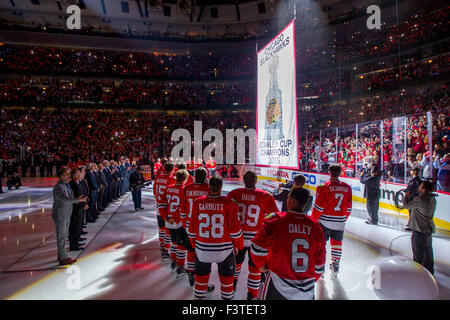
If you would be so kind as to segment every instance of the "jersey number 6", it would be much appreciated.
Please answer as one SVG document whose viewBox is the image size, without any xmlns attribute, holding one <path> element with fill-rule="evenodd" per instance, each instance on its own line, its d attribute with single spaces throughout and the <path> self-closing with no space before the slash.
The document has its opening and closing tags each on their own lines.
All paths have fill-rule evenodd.
<svg viewBox="0 0 450 320">
<path fill-rule="evenodd" d="M 294 272 L 298 273 L 302 273 L 307 271 L 308 269 L 308 262 L 309 258 L 306 252 L 299 252 L 297 248 L 301 247 L 305 250 L 309 250 L 310 246 L 307 240 L 303 238 L 298 238 L 292 241 L 292 258 L 291 265 Z M 301 265 L 298 265 L 299 260 L 301 260 Z"/>
</svg>

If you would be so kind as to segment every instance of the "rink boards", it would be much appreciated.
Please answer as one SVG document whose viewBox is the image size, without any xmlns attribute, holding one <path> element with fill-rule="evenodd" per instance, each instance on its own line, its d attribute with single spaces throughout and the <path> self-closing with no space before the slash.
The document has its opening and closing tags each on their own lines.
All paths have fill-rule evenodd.
<svg viewBox="0 0 450 320">
<path fill-rule="evenodd" d="M 314 192 L 319 184 L 329 181 L 329 175 L 310 172 L 271 168 L 257 167 L 252 166 L 251 170 L 255 170 L 260 181 L 259 187 L 270 191 L 281 182 L 286 182 L 292 180 L 296 175 L 301 174 L 305 176 L 306 180 L 306 187 Z M 394 205 L 396 197 L 399 203 L 403 201 L 404 194 L 402 190 L 406 188 L 406 184 L 401 184 L 382 181 L 381 186 L 380 208 L 399 214 L 408 215 L 408 210 L 400 209 Z M 438 191 L 437 206 L 434 219 L 435 224 L 438 228 L 450 231 L 450 194 Z M 360 183 L 359 179 L 344 177 L 339 179 L 347 183 L 352 187 L 353 201 L 365 203 L 364 192 L 364 185 Z M 243 168 L 244 173 L 247 169 Z"/>
</svg>

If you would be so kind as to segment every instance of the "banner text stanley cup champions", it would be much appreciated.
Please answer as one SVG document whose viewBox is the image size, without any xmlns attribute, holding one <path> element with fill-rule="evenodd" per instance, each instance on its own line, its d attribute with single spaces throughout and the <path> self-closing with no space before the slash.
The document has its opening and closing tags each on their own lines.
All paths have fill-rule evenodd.
<svg viewBox="0 0 450 320">
<path fill-rule="evenodd" d="M 289 169 L 298 169 L 298 131 L 297 126 L 295 62 L 294 19 L 270 42 L 257 54 L 258 70 L 257 86 L 258 90 L 257 115 L 257 155 L 256 166 L 262 166 Z"/>
</svg>

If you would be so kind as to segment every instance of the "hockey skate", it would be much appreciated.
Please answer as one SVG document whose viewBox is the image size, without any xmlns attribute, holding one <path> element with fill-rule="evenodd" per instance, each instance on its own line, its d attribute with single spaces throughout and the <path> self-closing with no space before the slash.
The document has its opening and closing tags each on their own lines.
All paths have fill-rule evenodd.
<svg viewBox="0 0 450 320">
<path fill-rule="evenodd" d="M 176 278 L 178 278 L 183 277 L 186 273 L 187 275 L 187 271 L 182 267 L 177 267 L 176 270 Z"/>
<path fill-rule="evenodd" d="M 195 281 L 194 272 L 189 271 L 187 272 L 190 286 L 193 287 L 195 283 Z"/>
<path fill-rule="evenodd" d="M 331 263 L 330 266 L 331 273 L 334 278 L 338 278 L 337 277 L 339 270 L 339 264 L 335 263 Z"/>
<path fill-rule="evenodd" d="M 258 300 L 258 298 L 257 297 L 253 297 L 249 291 L 247 294 L 247 300 Z"/>
<path fill-rule="evenodd" d="M 176 265 L 176 261 L 172 260 L 171 263 L 171 272 L 172 272 L 176 271 L 177 267 Z"/>
<path fill-rule="evenodd" d="M 166 251 L 161 251 L 161 262 L 166 263 L 170 262 L 170 254 Z"/>
</svg>

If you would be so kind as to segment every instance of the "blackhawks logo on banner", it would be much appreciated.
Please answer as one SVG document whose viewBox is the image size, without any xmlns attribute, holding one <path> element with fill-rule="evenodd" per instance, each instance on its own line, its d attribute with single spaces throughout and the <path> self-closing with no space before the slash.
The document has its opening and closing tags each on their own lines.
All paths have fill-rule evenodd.
<svg viewBox="0 0 450 320">
<path fill-rule="evenodd" d="M 271 140 L 284 139 L 282 119 L 282 93 L 279 87 L 278 80 L 277 71 L 279 64 L 278 56 L 275 56 L 270 63 L 269 68 L 270 78 L 269 89 L 268 93 L 266 97 L 266 114 L 265 137 L 266 140 Z"/>
<path fill-rule="evenodd" d="M 266 118 L 269 125 L 276 122 L 279 118 L 281 114 L 281 109 L 279 104 L 277 100 L 276 99 L 272 99 L 269 103 L 269 104 L 266 111 Z"/>
</svg>

